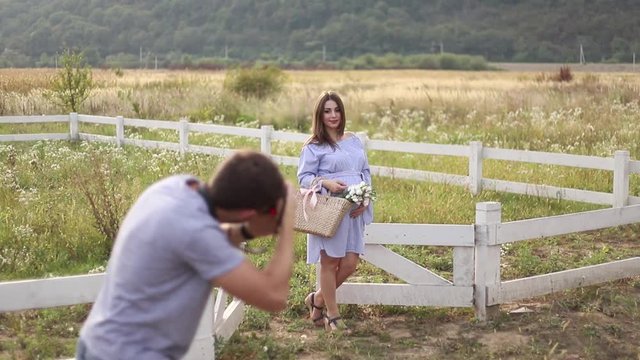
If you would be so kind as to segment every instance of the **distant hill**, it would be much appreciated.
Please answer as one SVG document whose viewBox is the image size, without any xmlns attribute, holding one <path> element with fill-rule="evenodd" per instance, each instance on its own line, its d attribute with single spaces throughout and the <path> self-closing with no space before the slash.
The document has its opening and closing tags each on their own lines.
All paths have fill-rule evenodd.
<svg viewBox="0 0 640 360">
<path fill-rule="evenodd" d="M 27 66 L 50 65 L 55 61 L 55 55 L 65 48 L 82 49 L 93 66 L 116 61 L 124 64 L 154 66 L 158 60 L 162 65 L 187 62 L 203 58 L 231 59 L 247 61 L 263 60 L 281 62 L 299 61 L 317 63 L 355 57 L 365 54 L 383 55 L 389 53 L 401 55 L 438 53 L 442 51 L 461 54 L 480 55 L 493 62 L 578 62 L 580 44 L 587 62 L 631 62 L 633 53 L 640 55 L 640 19 L 637 1 L 629 0 L 352 0 L 0 0 L 0 66 Z"/>
</svg>

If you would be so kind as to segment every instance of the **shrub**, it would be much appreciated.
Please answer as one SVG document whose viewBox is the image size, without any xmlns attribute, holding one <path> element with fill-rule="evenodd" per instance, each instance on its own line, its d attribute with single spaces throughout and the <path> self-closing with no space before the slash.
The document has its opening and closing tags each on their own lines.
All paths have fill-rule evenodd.
<svg viewBox="0 0 640 360">
<path fill-rule="evenodd" d="M 570 67 L 566 65 L 565 66 L 561 66 L 559 72 L 554 79 L 555 81 L 562 82 L 570 82 L 573 78 Z"/>
<path fill-rule="evenodd" d="M 227 93 L 221 93 L 219 94 L 215 94 L 207 104 L 191 111 L 188 115 L 191 122 L 212 122 L 218 124 L 234 124 L 236 119 L 241 116 L 240 102 L 241 100 L 235 95 Z"/>
<path fill-rule="evenodd" d="M 461 62 L 461 57 L 453 54 L 447 53 L 445 53 L 440 55 L 439 60 L 440 65 L 440 69 L 445 70 L 455 70 L 462 69 Z"/>
<path fill-rule="evenodd" d="M 406 61 L 406 68 L 429 69 L 439 69 L 439 63 L 438 59 L 436 55 L 426 54 L 416 54 L 407 56 Z"/>
<path fill-rule="evenodd" d="M 48 98 L 66 112 L 77 112 L 89 95 L 93 87 L 93 83 L 90 68 L 86 63 L 82 54 L 71 51 L 67 51 L 62 57 L 62 67 L 54 77 L 50 91 L 45 94 Z"/>
<path fill-rule="evenodd" d="M 286 77 L 281 69 L 273 66 L 262 66 L 264 67 L 243 68 L 239 68 L 231 70 L 226 75 L 223 86 L 225 90 L 235 93 L 245 98 L 255 98 L 262 99 L 276 95 L 281 91 Z"/>
<path fill-rule="evenodd" d="M 113 243 L 116 238 L 120 223 L 127 209 L 127 199 L 123 196 L 121 187 L 124 180 L 120 170 L 112 166 L 106 155 L 98 153 L 94 153 L 90 155 L 89 160 L 92 165 L 85 168 L 84 171 L 78 171 L 72 179 L 73 183 L 86 200 L 94 220 L 93 224 L 98 231 L 106 237 L 106 242 L 103 249 L 103 253 L 108 256 Z"/>
</svg>

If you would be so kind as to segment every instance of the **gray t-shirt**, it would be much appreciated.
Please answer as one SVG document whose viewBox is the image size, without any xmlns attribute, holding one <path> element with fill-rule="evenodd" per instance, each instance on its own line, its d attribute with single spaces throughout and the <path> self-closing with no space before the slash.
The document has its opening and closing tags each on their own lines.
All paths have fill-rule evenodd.
<svg viewBox="0 0 640 360">
<path fill-rule="evenodd" d="M 153 184 L 140 197 L 128 213 L 120 227 L 108 265 L 104 284 L 80 333 L 81 338 L 92 354 L 105 359 L 176 359 L 185 354 L 192 340 L 207 299 L 211 292 L 210 280 L 215 278 L 237 267 L 244 260 L 244 254 L 230 243 L 216 219 L 209 214 L 206 201 L 186 183 L 194 177 L 183 175 L 170 177 Z"/>
</svg>

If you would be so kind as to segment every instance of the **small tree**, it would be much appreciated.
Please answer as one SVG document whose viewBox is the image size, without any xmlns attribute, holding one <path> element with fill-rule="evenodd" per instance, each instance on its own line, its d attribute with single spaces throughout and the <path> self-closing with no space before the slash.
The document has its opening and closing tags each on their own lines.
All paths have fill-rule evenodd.
<svg viewBox="0 0 640 360">
<path fill-rule="evenodd" d="M 93 88 L 93 84 L 91 70 L 87 64 L 82 54 L 71 51 L 66 51 L 61 58 L 63 67 L 56 74 L 53 79 L 50 92 L 47 94 L 49 99 L 59 106 L 66 112 L 77 112 L 89 95 Z"/>
</svg>

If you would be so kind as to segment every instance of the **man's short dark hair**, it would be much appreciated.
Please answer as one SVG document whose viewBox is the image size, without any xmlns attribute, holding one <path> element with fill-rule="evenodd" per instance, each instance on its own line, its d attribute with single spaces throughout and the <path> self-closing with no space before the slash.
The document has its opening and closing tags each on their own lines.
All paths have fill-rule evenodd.
<svg viewBox="0 0 640 360">
<path fill-rule="evenodd" d="M 267 211 L 276 206 L 278 199 L 283 198 L 286 190 L 284 180 L 276 164 L 267 156 L 258 152 L 249 150 L 243 150 L 235 153 L 223 161 L 207 184 L 207 191 L 215 206 L 227 209 L 255 209 L 259 211 Z"/>
</svg>

